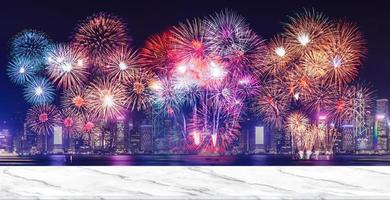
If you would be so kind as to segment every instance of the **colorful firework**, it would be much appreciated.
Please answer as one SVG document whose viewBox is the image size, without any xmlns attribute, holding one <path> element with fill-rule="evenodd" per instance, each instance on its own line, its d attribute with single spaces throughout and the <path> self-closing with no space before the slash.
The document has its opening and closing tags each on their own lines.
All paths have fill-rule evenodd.
<svg viewBox="0 0 390 200">
<path fill-rule="evenodd" d="M 45 78 L 39 77 L 35 77 L 29 81 L 24 90 L 24 96 L 27 102 L 31 104 L 43 104 L 50 103 L 54 100 L 55 92 L 53 85 Z"/>
<path fill-rule="evenodd" d="M 172 40 L 171 31 L 167 31 L 160 34 L 155 35 L 149 38 L 146 42 L 140 53 L 140 57 L 142 65 L 150 70 L 151 70 L 157 74 L 165 75 L 172 70 L 173 66 L 176 61 L 176 56 L 172 49 Z"/>
<path fill-rule="evenodd" d="M 85 51 L 86 52 L 91 63 L 96 66 L 103 67 L 105 59 L 113 52 L 124 46 L 128 45 L 130 39 L 127 32 L 126 24 L 122 20 L 117 17 L 104 13 L 98 13 L 88 18 L 77 26 L 74 37 L 73 43 L 76 47 Z"/>
<path fill-rule="evenodd" d="M 88 72 L 87 58 L 82 51 L 70 45 L 61 44 L 57 45 L 48 52 L 46 59 L 47 66 L 46 68 L 49 79 L 53 81 L 57 86 L 59 88 L 67 89 L 70 88 L 78 87 L 86 82 L 87 78 Z"/>
<path fill-rule="evenodd" d="M 175 110 L 177 111 L 184 102 L 184 93 L 176 88 L 175 80 L 168 78 L 161 78 L 158 80 L 154 80 L 156 81 L 151 82 L 149 87 L 151 88 L 153 93 L 152 98 L 153 103 L 160 109 L 164 112 L 164 111 L 170 115 L 174 114 Z"/>
<path fill-rule="evenodd" d="M 190 124 L 188 124 L 192 139 L 197 151 L 214 152 L 222 153 L 231 148 L 232 142 L 238 139 L 239 133 L 239 124 L 236 116 L 224 110 L 221 106 L 214 104 L 202 104 L 198 109 L 194 111 Z"/>
<path fill-rule="evenodd" d="M 43 135 L 51 134 L 54 126 L 59 126 L 61 123 L 61 116 L 59 110 L 53 105 L 45 104 L 41 104 L 43 105 L 38 105 L 34 106 L 28 110 L 26 118 L 27 126 L 33 131 L 38 134 Z"/>
<path fill-rule="evenodd" d="M 68 108 L 61 110 L 62 120 L 62 128 L 63 126 L 66 132 L 67 132 L 68 136 L 72 134 L 74 132 L 79 131 L 79 130 L 81 126 L 81 120 L 79 117 L 78 113 L 74 112 L 72 109 Z"/>
<path fill-rule="evenodd" d="M 322 49 L 323 45 L 327 43 L 332 32 L 332 25 L 327 18 L 321 13 L 314 11 L 305 10 L 301 13 L 297 13 L 294 17 L 290 17 L 290 23 L 286 24 L 285 30 L 285 34 L 287 38 L 291 43 L 301 54 L 314 49 Z"/>
<path fill-rule="evenodd" d="M 277 76 L 275 75 L 279 75 L 285 71 L 288 66 L 293 60 L 296 56 L 294 55 L 296 54 L 295 50 L 293 46 L 286 38 L 286 37 L 279 35 L 277 35 L 277 36 L 271 39 L 267 46 L 268 47 L 268 51 L 266 56 L 264 70 L 267 74 Z"/>
<path fill-rule="evenodd" d="M 139 64 L 137 52 L 132 49 L 128 47 L 122 47 L 115 51 L 108 57 L 105 65 L 106 65 L 104 70 L 106 71 L 107 75 L 110 79 L 117 80 L 121 82 L 125 81 L 127 79 L 133 74 L 135 69 L 139 68 Z"/>
<path fill-rule="evenodd" d="M 205 38 L 206 44 L 210 52 L 212 57 L 218 57 L 231 66 L 233 71 L 243 71 L 252 70 L 252 68 L 262 65 L 262 59 L 266 53 L 266 49 L 263 40 L 251 30 L 243 17 L 234 12 L 227 10 L 217 13 L 216 13 L 208 18 L 205 23 L 207 28 Z"/>
<path fill-rule="evenodd" d="M 207 55 L 207 49 L 205 42 L 205 25 L 203 20 L 199 19 L 195 19 L 191 21 L 188 20 L 184 23 L 180 23 L 179 25 L 172 28 L 172 43 L 173 51 L 177 58 L 182 61 L 187 61 L 191 59 L 204 59 Z"/>
<path fill-rule="evenodd" d="M 34 70 L 34 65 L 30 60 L 22 58 L 15 58 L 9 62 L 7 69 L 7 74 L 11 80 L 13 82 L 19 85 L 22 85 L 31 80 L 36 73 L 35 68 Z"/>
<path fill-rule="evenodd" d="M 357 27 L 353 23 L 341 21 L 336 24 L 330 41 L 327 45 L 326 52 L 328 59 L 328 63 L 329 69 L 327 74 L 327 78 L 329 82 L 333 83 L 342 84 L 349 83 L 356 78 L 361 62 L 361 60 L 365 53 L 366 52 L 365 43 L 362 36 Z"/>
<path fill-rule="evenodd" d="M 86 98 L 88 102 L 87 107 L 91 114 L 97 117 L 102 119 L 109 120 L 116 119 L 117 116 L 121 116 L 125 110 L 126 101 L 126 97 L 125 88 L 121 83 L 105 78 L 99 79 L 93 82 L 88 88 L 88 95 Z"/>
<path fill-rule="evenodd" d="M 11 43 L 11 53 L 12 57 L 22 59 L 27 59 L 34 64 L 34 68 L 39 68 L 44 61 L 43 59 L 46 53 L 50 48 L 50 42 L 46 35 L 40 31 L 32 30 L 25 30 L 18 34 L 17 34 Z"/>
<path fill-rule="evenodd" d="M 151 85 L 155 83 L 158 79 L 153 73 L 143 69 L 133 70 L 133 71 L 129 73 L 128 77 L 124 83 L 124 87 L 126 88 L 127 107 L 131 110 L 144 110 L 150 107 L 151 103 L 152 90 Z"/>
<path fill-rule="evenodd" d="M 89 91 L 85 89 L 87 88 L 81 87 L 76 87 L 64 91 L 61 97 L 62 107 L 64 109 L 71 109 L 71 111 L 78 114 L 82 114 L 87 112 L 87 106 L 88 102 L 87 98 L 89 95 Z"/>
<path fill-rule="evenodd" d="M 278 129 L 281 129 L 283 124 L 284 119 L 288 113 L 290 99 L 287 92 L 286 93 L 285 86 L 279 81 L 270 81 L 266 82 L 262 90 L 258 96 L 255 101 L 255 108 L 257 112 L 267 124 Z"/>
<path fill-rule="evenodd" d="M 318 83 L 316 83 L 313 87 L 313 88 L 308 94 L 308 98 L 303 99 L 303 103 L 305 106 L 307 111 L 312 112 L 316 114 L 328 114 L 330 113 L 330 109 L 336 98 L 337 89 L 338 88 L 333 85 L 331 85 L 323 81 L 324 82 Z"/>
</svg>

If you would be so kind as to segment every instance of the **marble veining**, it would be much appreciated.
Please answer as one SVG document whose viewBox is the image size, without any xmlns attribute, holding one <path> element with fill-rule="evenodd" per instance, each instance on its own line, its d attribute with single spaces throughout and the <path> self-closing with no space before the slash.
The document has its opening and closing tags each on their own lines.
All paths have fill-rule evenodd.
<svg viewBox="0 0 390 200">
<path fill-rule="evenodd" d="M 124 167 L 0 167 L 0 199 L 358 199 L 390 199 L 390 167 L 328 167 L 324 166 L 316 167 L 227 167 L 167 167 L 128 166 Z"/>
</svg>

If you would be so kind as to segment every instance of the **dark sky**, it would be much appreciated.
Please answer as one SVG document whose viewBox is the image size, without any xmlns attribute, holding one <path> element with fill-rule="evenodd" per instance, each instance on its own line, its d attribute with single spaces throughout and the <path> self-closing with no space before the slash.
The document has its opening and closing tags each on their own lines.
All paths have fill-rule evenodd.
<svg viewBox="0 0 390 200">
<path fill-rule="evenodd" d="M 16 86 L 11 83 L 6 75 L 6 68 L 9 57 L 9 44 L 11 37 L 26 28 L 34 28 L 45 32 L 55 41 L 64 42 L 69 39 L 74 28 L 78 21 L 83 19 L 94 13 L 102 11 L 116 15 L 124 19 L 128 24 L 129 31 L 133 39 L 136 47 L 140 47 L 149 35 L 162 31 L 168 27 L 189 18 L 206 16 L 220 10 L 227 8 L 234 10 L 245 17 L 247 21 L 258 34 L 267 39 L 282 31 L 281 22 L 287 22 L 287 15 L 293 15 L 295 11 L 300 11 L 304 8 L 314 8 L 333 18 L 344 18 L 356 22 L 363 33 L 368 43 L 368 55 L 360 72 L 360 79 L 370 82 L 377 91 L 377 96 L 381 98 L 390 98 L 390 90 L 386 87 L 390 86 L 390 22 L 390 13 L 387 1 L 372 0 L 368 1 L 337 0 L 276 0 L 260 1 L 238 0 L 234 1 L 224 0 L 209 0 L 205 1 L 195 0 L 190 1 L 180 0 L 162 0 L 158 1 L 138 0 L 125 1 L 115 0 L 97 0 L 93 1 L 81 0 L 55 0 L 46 1 L 34 0 L 14 1 L 16 0 L 1 1 L 0 17 L 0 121 L 7 120 L 17 112 L 24 113 L 28 107 L 23 99 L 22 88 Z"/>
</svg>

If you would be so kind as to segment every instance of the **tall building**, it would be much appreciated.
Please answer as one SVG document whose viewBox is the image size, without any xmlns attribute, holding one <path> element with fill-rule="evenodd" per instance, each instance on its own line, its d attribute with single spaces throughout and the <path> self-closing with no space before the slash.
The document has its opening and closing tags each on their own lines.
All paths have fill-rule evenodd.
<svg viewBox="0 0 390 200">
<path fill-rule="evenodd" d="M 364 97 L 363 96 L 364 92 L 360 90 L 358 90 L 355 97 L 354 98 L 354 115 L 352 121 L 353 126 L 354 130 L 354 134 L 353 134 L 355 142 L 355 149 L 358 150 L 367 150 L 369 146 L 369 142 L 368 144 L 369 138 L 370 128 L 368 122 L 369 119 L 371 115 L 370 111 L 366 109 L 367 107 L 367 103 Z"/>
<path fill-rule="evenodd" d="M 373 140 L 374 144 L 374 149 L 380 151 L 387 151 L 388 149 L 388 142 L 389 138 L 388 127 L 388 100 L 386 99 L 380 99 L 376 100 L 376 113 L 374 131 L 374 136 Z"/>
<path fill-rule="evenodd" d="M 13 151 L 12 140 L 12 135 L 10 133 L 9 129 L 3 129 L 1 130 L 0 131 L 0 155 L 2 151 L 3 152 L 11 152 Z"/>
<path fill-rule="evenodd" d="M 148 154 L 153 153 L 153 134 L 152 136 L 153 129 L 152 125 L 145 122 L 141 124 L 139 129 L 141 137 L 141 147 L 140 147 L 142 152 Z"/>
<path fill-rule="evenodd" d="M 115 130 L 115 142 L 114 147 L 115 145 L 115 151 L 118 153 L 122 153 L 126 152 L 125 137 L 126 133 L 125 120 L 125 118 L 121 116 L 117 118 L 117 120 Z"/>
<path fill-rule="evenodd" d="M 354 152 L 355 151 L 355 147 L 354 130 L 354 126 L 350 124 L 345 124 L 341 126 L 342 142 L 342 151 L 348 153 Z"/>
</svg>

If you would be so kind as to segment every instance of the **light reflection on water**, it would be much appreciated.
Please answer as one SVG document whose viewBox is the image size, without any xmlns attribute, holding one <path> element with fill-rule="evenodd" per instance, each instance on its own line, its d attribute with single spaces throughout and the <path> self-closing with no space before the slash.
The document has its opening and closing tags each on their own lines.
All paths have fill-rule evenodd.
<svg viewBox="0 0 390 200">
<path fill-rule="evenodd" d="M 346 166 L 350 165 L 354 166 L 359 165 L 381 165 L 390 166 L 390 155 L 375 156 L 353 155 L 338 155 L 332 160 L 317 161 L 311 160 L 293 160 L 287 155 L 251 155 L 229 156 L 208 156 L 186 155 L 114 155 L 116 156 L 100 155 L 93 156 L 87 155 L 51 155 L 47 156 L 23 157 L 0 157 L 0 165 L 7 166 L 12 165 L 16 166 L 21 165 L 41 165 L 45 166 L 49 165 L 60 166 L 66 165 L 77 166 L 133 166 L 297 166 L 302 165 L 306 166 L 337 165 L 342 165 Z"/>
</svg>

